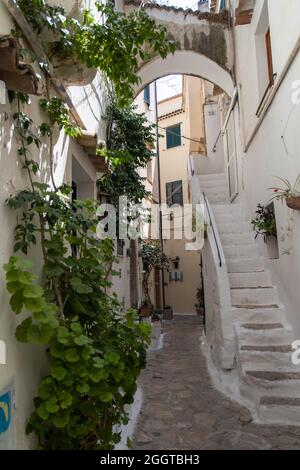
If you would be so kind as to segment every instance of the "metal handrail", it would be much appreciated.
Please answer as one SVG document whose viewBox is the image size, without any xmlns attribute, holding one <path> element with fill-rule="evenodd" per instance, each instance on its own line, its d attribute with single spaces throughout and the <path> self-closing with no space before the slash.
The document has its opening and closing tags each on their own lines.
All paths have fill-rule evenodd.
<svg viewBox="0 0 300 470">
<path fill-rule="evenodd" d="M 203 195 L 209 218 L 210 224 L 211 225 L 217 249 L 219 261 L 219 266 L 222 267 L 222 259 L 219 246 L 216 235 L 213 222 L 212 223 L 212 219 L 208 203 L 205 193 L 203 191 Z"/>
</svg>

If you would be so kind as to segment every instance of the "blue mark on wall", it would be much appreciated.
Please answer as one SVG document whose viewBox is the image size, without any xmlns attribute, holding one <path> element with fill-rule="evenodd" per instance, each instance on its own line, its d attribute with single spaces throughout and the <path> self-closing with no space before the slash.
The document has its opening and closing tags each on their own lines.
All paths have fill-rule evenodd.
<svg viewBox="0 0 300 470">
<path fill-rule="evenodd" d="M 10 426 L 11 422 L 12 400 L 12 395 L 10 391 L 0 396 L 0 434 L 3 433 L 7 432 Z"/>
</svg>

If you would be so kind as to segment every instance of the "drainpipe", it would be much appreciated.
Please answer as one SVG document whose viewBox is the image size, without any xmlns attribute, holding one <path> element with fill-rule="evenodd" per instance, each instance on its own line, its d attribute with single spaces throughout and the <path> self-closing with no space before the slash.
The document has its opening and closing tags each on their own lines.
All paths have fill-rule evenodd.
<svg viewBox="0 0 300 470">
<path fill-rule="evenodd" d="M 163 238 L 162 223 L 162 217 L 161 204 L 162 200 L 161 195 L 161 184 L 160 161 L 160 150 L 159 141 L 158 118 L 158 112 L 157 89 L 157 84 L 156 79 L 154 83 L 155 85 L 155 111 L 156 117 L 155 115 L 156 129 L 156 147 L 157 163 L 158 185 L 158 191 L 159 213 L 159 220 L 160 242 L 162 253 L 164 248 Z M 165 294 L 165 277 L 164 268 L 161 271 L 162 295 L 163 307 L 164 309 L 166 305 Z"/>
</svg>

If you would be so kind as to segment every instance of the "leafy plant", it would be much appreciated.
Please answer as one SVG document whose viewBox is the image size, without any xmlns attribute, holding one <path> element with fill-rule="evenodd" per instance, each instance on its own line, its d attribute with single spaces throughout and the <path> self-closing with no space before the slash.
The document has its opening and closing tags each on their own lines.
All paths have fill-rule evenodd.
<svg viewBox="0 0 300 470">
<path fill-rule="evenodd" d="M 203 289 L 199 287 L 197 290 L 196 296 L 197 302 L 195 305 L 196 309 L 200 309 L 203 308 L 204 304 Z"/>
<path fill-rule="evenodd" d="M 277 179 L 281 181 L 284 185 L 280 187 L 275 187 L 269 188 L 274 193 L 270 200 L 281 200 L 281 201 L 285 199 L 300 196 L 300 174 L 299 174 L 294 184 L 292 185 L 288 179 L 284 178 L 277 177 Z"/>
<path fill-rule="evenodd" d="M 61 99 L 57 97 L 53 97 L 48 99 L 41 99 L 40 102 L 41 109 L 47 113 L 49 117 L 50 123 L 43 123 L 40 127 L 41 134 L 44 136 L 46 135 L 50 136 L 53 132 L 53 127 L 56 123 L 58 125 L 59 129 L 63 128 L 65 133 L 71 137 L 76 138 L 82 134 L 82 129 L 79 127 L 73 125 L 70 121 L 68 109 L 67 107 Z"/>
<path fill-rule="evenodd" d="M 103 5 L 96 1 L 97 10 L 105 16 L 105 23 L 100 22 L 94 18 L 90 11 L 85 11 L 81 21 L 70 17 L 67 18 L 63 7 L 51 7 L 43 0 L 18 0 L 18 4 L 26 18 L 38 34 L 46 27 L 53 32 L 59 35 L 58 41 L 52 45 L 48 56 L 57 55 L 74 57 L 89 68 L 96 68 L 106 75 L 109 80 L 113 82 L 115 91 L 119 101 L 119 105 L 123 106 L 131 102 L 134 95 L 134 87 L 139 83 L 138 70 L 141 61 L 150 60 L 154 55 L 159 55 L 164 58 L 170 53 L 174 53 L 176 44 L 166 39 L 166 30 L 164 26 L 158 24 L 142 9 L 126 14 L 115 10 L 111 4 Z"/>
<path fill-rule="evenodd" d="M 99 189 L 109 195 L 111 203 L 118 207 L 119 201 L 119 197 L 126 195 L 129 201 L 136 204 L 140 203 L 150 194 L 145 190 L 144 178 L 140 176 L 139 169 L 144 167 L 150 162 L 154 155 L 150 147 L 154 146 L 155 140 L 154 131 L 155 125 L 149 124 L 144 114 L 136 113 L 134 105 L 119 109 L 115 101 L 108 106 L 104 119 L 107 121 L 107 149 L 99 149 L 98 153 L 108 159 L 110 167 L 109 173 L 103 175 L 98 182 Z"/>
<path fill-rule="evenodd" d="M 260 235 L 264 236 L 264 241 L 267 242 L 268 237 L 273 236 L 277 238 L 277 234 L 276 221 L 274 211 L 269 207 L 262 206 L 261 204 L 258 204 L 256 212 L 256 217 L 251 222 L 256 233 L 255 239 Z"/>
<path fill-rule="evenodd" d="M 149 328 L 144 324 L 138 324 L 136 310 L 124 311 L 114 295 L 108 293 L 111 284 L 112 266 L 115 259 L 113 255 L 113 242 L 109 240 L 99 240 L 95 236 L 98 219 L 96 215 L 97 203 L 92 200 L 71 200 L 71 187 L 64 185 L 53 189 L 47 184 L 35 181 L 35 175 L 39 170 L 38 163 L 28 158 L 30 146 L 34 143 L 38 146 L 40 142 L 32 130 L 33 121 L 19 108 L 28 101 L 18 98 L 18 111 L 14 117 L 20 141 L 19 153 L 29 177 L 30 187 L 8 197 L 7 206 L 18 211 L 19 221 L 15 229 L 15 252 L 29 253 L 33 245 L 39 244 L 43 256 L 44 278 L 43 288 L 38 284 L 35 276 L 30 271 L 31 263 L 16 256 L 11 257 L 5 267 L 8 292 L 11 296 L 10 303 L 12 309 L 17 315 L 26 310 L 28 316 L 18 327 L 16 333 L 17 339 L 22 342 L 46 346 L 50 372 L 41 382 L 38 395 L 34 401 L 35 409 L 29 420 L 26 432 L 34 432 L 38 437 L 40 447 L 44 449 L 111 449 L 121 438 L 117 426 L 128 422 L 125 406 L 133 401 L 136 385 L 136 379 L 145 364 L 146 349 L 149 341 Z M 51 106 L 49 119 L 59 121 L 51 116 Z"/>
<path fill-rule="evenodd" d="M 141 249 L 141 253 L 143 264 L 143 279 L 142 283 L 143 287 L 144 301 L 145 305 L 152 306 L 149 290 L 149 279 L 152 272 L 156 269 L 160 270 L 164 269 L 168 270 L 169 268 L 170 261 L 166 254 L 163 253 L 159 243 L 151 242 L 142 242 Z"/>
</svg>

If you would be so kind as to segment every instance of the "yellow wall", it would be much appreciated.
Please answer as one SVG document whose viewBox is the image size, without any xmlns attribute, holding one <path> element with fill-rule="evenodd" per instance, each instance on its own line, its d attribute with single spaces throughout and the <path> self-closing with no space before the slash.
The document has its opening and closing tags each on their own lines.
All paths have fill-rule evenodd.
<svg viewBox="0 0 300 470">
<path fill-rule="evenodd" d="M 183 111 L 173 116 L 159 119 L 160 132 L 162 136 L 160 139 L 160 155 L 161 177 L 162 203 L 166 203 L 166 183 L 179 180 L 183 180 L 183 201 L 185 205 L 189 203 L 187 171 L 189 153 L 203 151 L 203 146 L 198 143 L 182 138 L 181 146 L 169 149 L 166 148 L 166 132 L 160 128 L 164 128 L 181 123 L 181 135 L 187 137 L 198 140 L 204 137 L 203 114 L 203 104 L 204 100 L 203 91 L 203 80 L 193 77 L 184 77 L 183 98 Z M 169 276 L 166 272 L 165 279 L 166 285 L 165 289 L 166 295 L 166 303 L 172 306 L 175 313 L 195 313 L 196 293 L 200 283 L 200 254 L 197 252 L 189 252 L 185 250 L 185 240 L 172 240 L 164 240 L 164 250 L 166 254 L 172 258 L 179 256 L 179 271 L 183 271 L 183 281 L 169 281 Z M 167 103 L 171 113 L 175 109 L 171 99 L 158 106 L 160 115 L 160 107 L 166 113 Z"/>
</svg>

